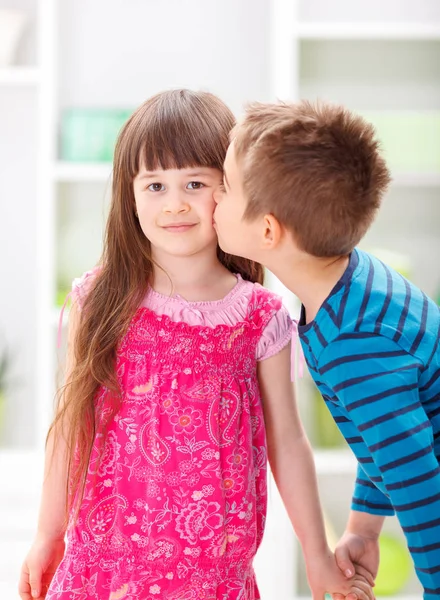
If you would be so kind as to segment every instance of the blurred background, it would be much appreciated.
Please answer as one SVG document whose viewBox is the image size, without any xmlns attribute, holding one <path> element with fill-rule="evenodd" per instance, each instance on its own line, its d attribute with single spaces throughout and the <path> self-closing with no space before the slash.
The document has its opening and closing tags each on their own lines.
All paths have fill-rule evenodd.
<svg viewBox="0 0 440 600">
<path fill-rule="evenodd" d="M 55 380 L 64 352 L 56 347 L 60 311 L 73 279 L 95 264 L 100 255 L 103 225 L 108 204 L 113 147 L 118 131 L 133 109 L 149 96 L 166 88 L 185 87 L 215 92 L 239 115 L 246 101 L 309 98 L 340 102 L 364 115 L 376 125 L 394 180 L 378 219 L 362 244 L 422 288 L 439 303 L 440 299 L 440 0 L 93 0 L 0 0 L 0 545 L 0 600 L 16 599 L 18 569 L 33 536 L 41 482 L 44 439 L 52 411 Z M 348 512 L 355 471 L 354 463 L 307 374 L 298 384 L 302 415 L 314 447 L 321 492 L 331 541 L 341 536 Z M 267 532 L 256 564 L 263 600 L 290 600 L 309 597 L 301 555 L 272 483 Z M 387 519 L 382 540 L 382 565 L 376 590 L 379 595 L 404 600 L 422 598 L 395 519 Z M 293 316 L 299 314 L 296 300 L 268 273 L 268 285 L 282 293 Z"/>
</svg>

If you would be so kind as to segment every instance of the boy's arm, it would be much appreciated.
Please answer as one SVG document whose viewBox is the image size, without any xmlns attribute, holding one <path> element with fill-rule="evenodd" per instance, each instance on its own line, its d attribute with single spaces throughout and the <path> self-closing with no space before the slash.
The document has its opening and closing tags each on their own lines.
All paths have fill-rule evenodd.
<svg viewBox="0 0 440 600">
<path fill-rule="evenodd" d="M 432 425 L 419 399 L 419 378 L 423 365 L 413 356 L 406 352 L 390 339 L 377 335 L 367 337 L 360 333 L 358 339 L 337 340 L 325 348 L 320 357 L 319 370 L 324 381 L 332 390 L 351 421 L 356 425 L 360 437 L 369 449 L 373 458 L 362 462 L 363 469 L 386 490 L 407 538 L 409 547 L 420 579 L 425 588 L 426 598 L 440 595 L 440 545 L 432 541 L 440 539 L 440 470 L 433 446 Z M 368 505 L 363 505 L 364 512 L 372 512 Z M 357 449 L 355 443 L 352 449 L 362 451 L 362 443 Z"/>
<path fill-rule="evenodd" d="M 304 553 L 307 565 L 308 578 L 313 594 L 313 598 L 322 598 L 325 591 L 339 591 L 347 595 L 347 600 L 373 597 L 370 588 L 361 577 L 348 581 L 339 570 L 327 544 L 323 519 L 319 499 L 313 455 L 301 423 L 290 378 L 290 356 L 291 350 L 290 345 L 274 356 L 258 363 L 258 372 L 266 425 L 268 453 L 271 469 L 284 504 Z M 332 585 L 332 589 L 323 589 Z"/>
<path fill-rule="evenodd" d="M 380 490 L 376 486 L 371 480 L 360 465 L 358 464 L 355 486 L 352 502 L 352 510 L 365 512 L 376 515 L 387 516 L 392 516 L 395 512 L 389 498 Z"/>
<path fill-rule="evenodd" d="M 335 549 L 335 554 L 338 565 L 342 572 L 349 576 L 354 572 L 354 563 L 363 567 L 375 578 L 377 574 L 379 562 L 379 551 L 378 538 L 384 522 L 385 516 L 395 514 L 389 499 L 378 489 L 366 474 L 360 465 L 358 465 L 356 481 L 351 510 L 345 532 Z M 333 600 L 342 600 L 342 597 L 334 596 Z"/>
</svg>

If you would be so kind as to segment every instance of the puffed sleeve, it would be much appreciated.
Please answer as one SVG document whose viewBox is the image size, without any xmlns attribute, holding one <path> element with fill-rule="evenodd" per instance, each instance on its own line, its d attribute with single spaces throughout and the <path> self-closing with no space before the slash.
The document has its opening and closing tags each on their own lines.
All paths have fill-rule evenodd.
<svg viewBox="0 0 440 600">
<path fill-rule="evenodd" d="M 264 360 L 273 356 L 279 352 L 291 341 L 293 330 L 293 322 L 286 308 L 283 305 L 272 317 L 264 329 L 256 350 L 256 357 L 258 361 Z"/>
<path fill-rule="evenodd" d="M 76 302 L 80 308 L 83 306 L 85 299 L 92 288 L 96 277 L 100 271 L 102 267 L 97 266 L 92 269 L 86 272 L 80 277 L 73 280 L 72 284 L 72 288 L 71 295 L 72 301 Z"/>
</svg>

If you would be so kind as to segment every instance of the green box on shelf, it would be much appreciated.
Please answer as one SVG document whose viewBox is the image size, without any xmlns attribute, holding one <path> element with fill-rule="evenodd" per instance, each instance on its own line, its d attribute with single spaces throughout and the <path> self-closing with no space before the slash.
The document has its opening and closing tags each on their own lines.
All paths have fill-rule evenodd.
<svg viewBox="0 0 440 600">
<path fill-rule="evenodd" d="M 132 110 L 118 109 L 91 109 L 76 108 L 65 110 L 62 115 L 61 132 L 61 159 L 66 161 L 79 162 L 111 162 L 113 158 L 114 147 L 119 132 L 132 113 Z"/>
<path fill-rule="evenodd" d="M 440 172 L 440 111 L 359 111 L 359 113 L 375 126 L 379 138 L 381 142 L 384 155 L 391 170 L 399 172 L 417 172 L 421 173 Z"/>
</svg>

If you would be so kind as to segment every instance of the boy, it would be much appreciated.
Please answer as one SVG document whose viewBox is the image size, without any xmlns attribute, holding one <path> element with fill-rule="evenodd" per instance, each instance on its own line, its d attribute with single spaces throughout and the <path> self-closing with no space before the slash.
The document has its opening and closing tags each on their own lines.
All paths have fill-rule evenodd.
<svg viewBox="0 0 440 600">
<path fill-rule="evenodd" d="M 397 514 L 424 590 L 424 599 L 440 598 L 440 389 L 439 308 L 412 284 L 372 256 L 355 248 L 373 221 L 391 177 L 380 155 L 372 126 L 340 107 L 303 103 L 295 104 L 252 105 L 232 134 L 232 142 L 225 162 L 224 191 L 218 193 L 215 221 L 222 250 L 260 262 L 273 272 L 302 302 L 299 333 L 309 370 L 338 426 L 360 463 L 347 530 L 337 550 L 338 564 L 344 570 L 352 570 L 351 558 L 376 575 L 378 562 L 378 538 L 385 515 Z"/>
</svg>

